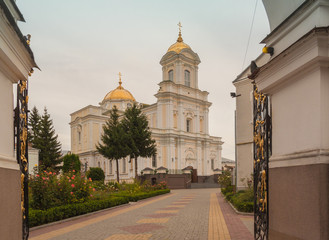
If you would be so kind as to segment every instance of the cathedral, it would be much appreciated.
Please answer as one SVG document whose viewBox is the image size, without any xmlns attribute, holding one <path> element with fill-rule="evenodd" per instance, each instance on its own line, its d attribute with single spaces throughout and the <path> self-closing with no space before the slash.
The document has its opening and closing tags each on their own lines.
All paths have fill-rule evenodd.
<svg viewBox="0 0 329 240">
<path fill-rule="evenodd" d="M 97 152 L 96 145 L 101 140 L 102 127 L 109 118 L 109 110 L 116 106 L 121 114 L 128 108 L 134 104 L 139 105 L 147 117 L 152 134 L 152 138 L 156 140 L 157 154 L 150 158 L 138 158 L 138 173 L 142 173 L 144 169 L 166 169 L 167 174 L 180 174 L 184 168 L 189 167 L 197 176 L 202 177 L 214 175 L 221 167 L 221 156 L 222 144 L 221 137 L 209 136 L 209 108 L 211 104 L 208 100 L 208 92 L 198 89 L 198 67 L 200 60 L 198 54 L 193 51 L 190 46 L 183 42 L 181 31 L 180 29 L 176 43 L 172 44 L 160 61 L 162 68 L 162 80 L 159 84 L 159 89 L 155 96 L 158 100 L 152 104 L 146 104 L 140 103 L 133 97 L 132 93 L 122 86 L 121 74 L 119 74 L 119 84 L 117 88 L 109 92 L 97 106 L 89 105 L 71 114 L 71 152 L 79 155 L 84 171 L 92 167 L 100 167 L 105 171 L 105 181 L 114 181 L 116 177 L 116 161 L 110 161 Z M 128 181 L 134 178 L 134 161 L 130 161 L 129 156 L 119 161 L 120 180 Z"/>
</svg>

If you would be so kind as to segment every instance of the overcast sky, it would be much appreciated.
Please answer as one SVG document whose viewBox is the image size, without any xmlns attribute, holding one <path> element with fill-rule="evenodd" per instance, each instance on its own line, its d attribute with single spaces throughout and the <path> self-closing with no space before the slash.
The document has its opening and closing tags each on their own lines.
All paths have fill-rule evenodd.
<svg viewBox="0 0 329 240">
<path fill-rule="evenodd" d="M 252 34 L 244 66 L 243 63 L 256 0 L 161 0 L 93 0 L 31 0 L 27 1 L 17 0 L 16 2 L 27 23 L 18 23 L 23 34 L 32 34 L 31 47 L 41 71 L 36 70 L 29 82 L 29 109 L 35 106 L 42 112 L 46 105 L 51 116 L 63 150 L 70 150 L 70 113 L 88 105 L 98 106 L 106 94 L 118 86 L 118 72 L 122 73 L 123 87 L 129 90 L 138 102 L 150 104 L 157 102 L 154 96 L 158 89 L 158 84 L 162 79 L 162 70 L 159 61 L 172 43 L 176 42 L 178 31 L 177 23 L 181 21 L 183 39 L 201 59 L 199 67 L 199 89 L 210 92 L 208 99 L 212 104 L 209 115 L 209 130 L 211 135 L 221 137 L 224 142 L 222 156 L 234 160 L 234 121 L 235 99 L 230 98 L 230 92 L 236 91 L 231 82 L 248 64 L 260 54 L 263 45 L 258 43 L 269 33 L 269 26 L 262 0 L 258 0 Z"/>
</svg>

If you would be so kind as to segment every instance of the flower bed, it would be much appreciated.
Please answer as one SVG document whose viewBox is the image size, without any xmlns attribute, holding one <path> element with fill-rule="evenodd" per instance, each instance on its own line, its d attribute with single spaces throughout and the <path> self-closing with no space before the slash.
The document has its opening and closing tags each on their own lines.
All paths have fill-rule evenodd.
<svg viewBox="0 0 329 240">
<path fill-rule="evenodd" d="M 94 182 L 90 179 L 85 179 L 85 177 L 74 171 L 62 175 L 58 175 L 50 171 L 43 171 L 30 178 L 29 191 L 30 206 L 29 217 L 30 227 L 36 226 L 96 211 L 131 202 L 135 202 L 139 200 L 163 194 L 170 192 L 165 182 L 152 186 L 149 182 L 140 183 L 136 181 L 130 184 L 124 183 L 120 184 L 115 182 L 105 184 L 101 181 Z"/>
</svg>

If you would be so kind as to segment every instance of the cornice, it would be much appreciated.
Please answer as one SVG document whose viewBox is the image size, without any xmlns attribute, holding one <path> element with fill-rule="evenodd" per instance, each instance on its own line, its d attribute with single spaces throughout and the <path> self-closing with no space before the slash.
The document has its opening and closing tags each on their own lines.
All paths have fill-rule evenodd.
<svg viewBox="0 0 329 240">
<path fill-rule="evenodd" d="M 269 94 L 273 92 L 287 80 L 292 81 L 306 73 L 318 68 L 322 66 L 326 66 L 329 62 L 328 48 L 329 34 L 328 35 L 329 27 L 324 27 L 320 28 L 316 28 L 310 31 L 288 48 L 259 69 L 258 75 L 255 80 L 260 91 Z"/>
</svg>

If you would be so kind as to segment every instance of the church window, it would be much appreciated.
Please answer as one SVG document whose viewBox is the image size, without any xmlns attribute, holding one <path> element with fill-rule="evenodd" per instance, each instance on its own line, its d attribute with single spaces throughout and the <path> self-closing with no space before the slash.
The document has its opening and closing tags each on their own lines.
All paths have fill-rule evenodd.
<svg viewBox="0 0 329 240">
<path fill-rule="evenodd" d="M 112 162 L 111 160 L 109 163 L 109 173 L 112 174 L 113 173 L 113 169 Z"/>
<path fill-rule="evenodd" d="M 98 166 L 100 169 L 100 162 L 98 162 Z"/>
<path fill-rule="evenodd" d="M 157 167 L 156 161 L 156 157 L 155 153 L 152 157 L 152 167 L 155 167 L 153 168 Z"/>
<path fill-rule="evenodd" d="M 190 72 L 187 70 L 184 71 L 185 82 L 185 86 L 186 86 L 190 87 Z"/>
<path fill-rule="evenodd" d="M 168 77 L 170 81 L 173 81 L 173 70 L 170 70 L 168 73 Z"/>
<path fill-rule="evenodd" d="M 214 159 L 211 159 L 211 169 L 214 170 Z"/>
<path fill-rule="evenodd" d="M 122 159 L 122 173 L 126 173 L 126 159 L 124 159 L 126 158 Z"/>
<path fill-rule="evenodd" d="M 186 122 L 186 131 L 189 132 L 191 131 L 191 119 L 187 119 Z"/>
</svg>

